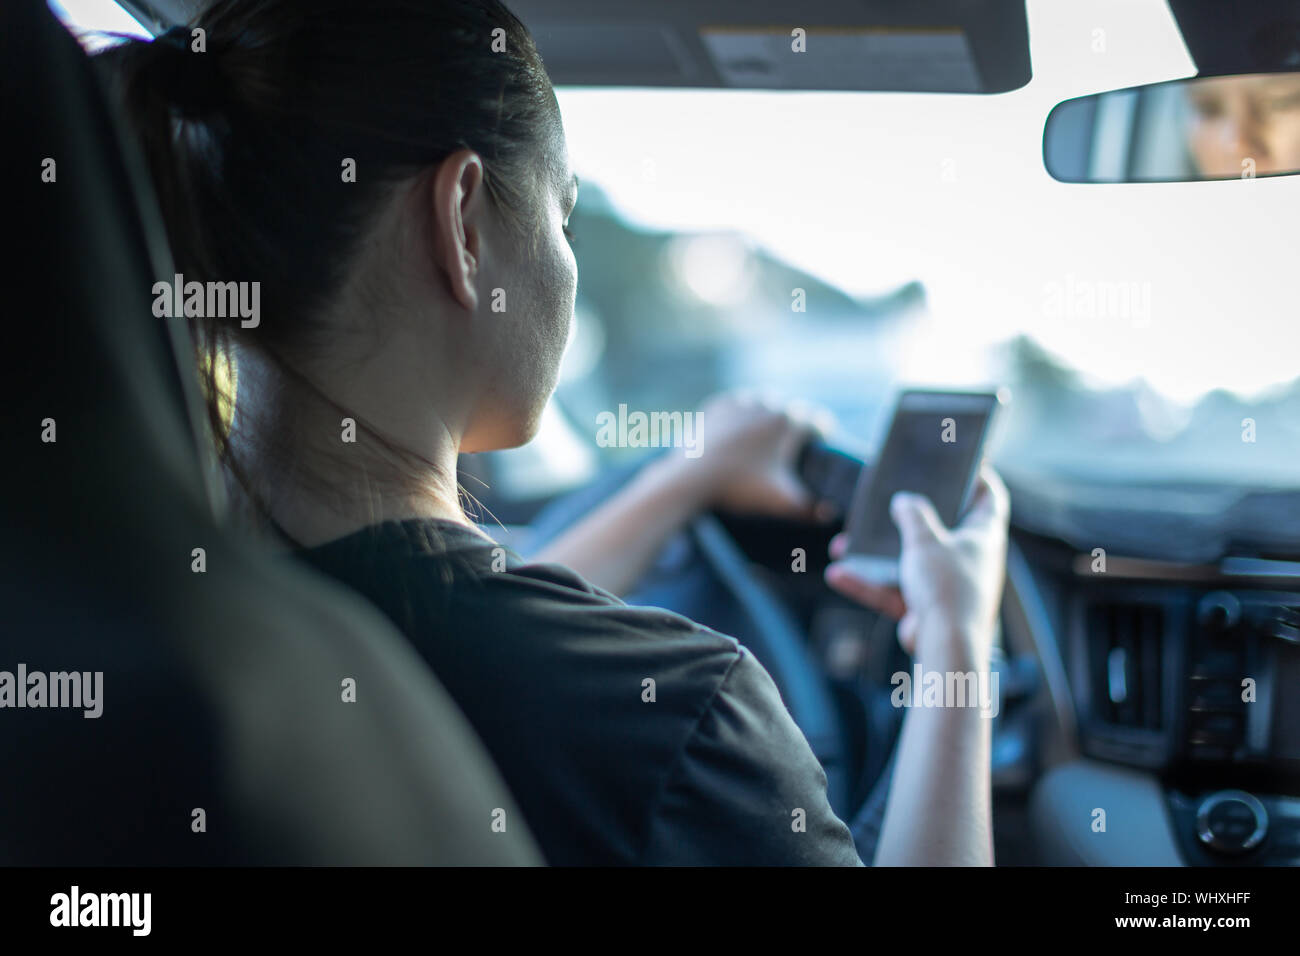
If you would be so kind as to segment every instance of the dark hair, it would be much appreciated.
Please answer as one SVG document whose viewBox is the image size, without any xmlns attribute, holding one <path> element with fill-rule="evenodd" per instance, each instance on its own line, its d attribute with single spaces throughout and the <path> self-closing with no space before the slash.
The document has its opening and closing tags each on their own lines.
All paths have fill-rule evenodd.
<svg viewBox="0 0 1300 956">
<path fill-rule="evenodd" d="M 204 30 L 205 52 L 192 50 L 189 28 L 176 28 L 151 43 L 132 39 L 99 54 L 150 166 L 177 267 L 189 281 L 261 281 L 261 324 L 246 335 L 254 346 L 280 361 L 312 340 L 321 306 L 340 286 L 360 238 L 392 187 L 465 147 L 483 158 L 485 188 L 503 217 L 521 230 L 531 215 L 527 173 L 556 109 L 551 84 L 525 26 L 497 0 L 216 0 L 189 26 Z M 243 331 L 236 320 L 208 317 L 196 328 L 213 430 L 223 460 L 229 453 L 216 360 Z M 344 159 L 356 161 L 356 182 L 343 181 Z"/>
</svg>

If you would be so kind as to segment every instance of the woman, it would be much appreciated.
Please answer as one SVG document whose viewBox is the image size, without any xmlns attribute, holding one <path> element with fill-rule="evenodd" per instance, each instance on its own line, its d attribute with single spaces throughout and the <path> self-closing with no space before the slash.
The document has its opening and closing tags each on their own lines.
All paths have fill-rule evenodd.
<svg viewBox="0 0 1300 956">
<path fill-rule="evenodd" d="M 1246 178 L 1289 173 L 1300 170 L 1300 77 L 1295 74 L 1262 74 L 1246 76 L 1209 77 L 1185 81 L 1183 92 L 1189 107 L 1186 134 L 1188 149 L 1197 174 L 1205 178 Z"/>
<path fill-rule="evenodd" d="M 548 563 L 526 565 L 480 532 L 463 511 L 455 479 L 457 454 L 518 446 L 530 439 L 553 388 L 572 319 L 577 269 L 565 233 L 577 195 L 554 93 L 526 29 L 495 0 L 312 0 L 219 0 L 188 30 L 105 53 L 155 177 L 176 259 L 188 282 L 261 282 L 258 320 L 198 318 L 215 424 L 235 497 L 314 565 L 363 593 L 395 619 L 446 685 L 490 749 L 550 863 L 860 863 L 851 832 L 826 803 L 824 774 L 762 667 L 737 642 L 663 610 L 628 607 L 586 578 L 618 591 L 637 578 L 671 529 L 704 507 L 727 507 L 798 513 L 810 508 L 790 466 L 808 425 L 756 402 L 724 397 L 705 407 L 705 451 L 696 459 L 665 455 L 548 550 Z M 832 566 L 827 579 L 844 592 L 902 617 L 901 638 L 928 670 L 986 669 L 1002 578 L 1007 496 L 990 474 L 967 521 L 955 533 L 944 529 L 926 503 L 899 499 L 894 512 L 904 538 L 901 594 L 871 588 Z M 990 864 L 989 725 L 974 709 L 913 709 L 906 718 L 875 863 Z M 238 375 L 232 423 L 222 428 L 220 357 L 229 355 Z"/>
</svg>

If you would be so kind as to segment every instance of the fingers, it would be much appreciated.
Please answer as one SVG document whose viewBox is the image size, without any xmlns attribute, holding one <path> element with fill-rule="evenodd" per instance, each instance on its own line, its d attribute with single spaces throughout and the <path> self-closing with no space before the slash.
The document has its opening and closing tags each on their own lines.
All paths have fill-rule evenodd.
<svg viewBox="0 0 1300 956">
<path fill-rule="evenodd" d="M 901 647 L 910 654 L 914 652 L 915 648 L 918 626 L 918 615 L 909 609 L 898 622 L 897 634 Z"/>
<path fill-rule="evenodd" d="M 1009 516 L 1010 502 L 1009 492 L 1001 478 L 986 461 L 981 468 L 980 475 L 970 509 L 962 523 L 963 527 L 987 527 L 1005 524 Z"/>
<path fill-rule="evenodd" d="M 764 406 L 783 430 L 781 442 L 784 456 L 792 462 L 806 445 L 814 439 L 823 440 L 835 427 L 834 417 L 828 410 L 805 401 L 797 401 L 769 403 Z"/>
<path fill-rule="evenodd" d="M 832 539 L 829 546 L 829 552 L 832 559 L 837 560 L 844 557 L 848 552 L 850 540 L 848 532 L 842 532 L 835 535 Z"/>
<path fill-rule="evenodd" d="M 702 408 L 721 408 L 729 405 L 752 412 L 766 412 L 776 421 L 782 422 L 788 430 L 803 439 L 816 436 L 824 438 L 836 429 L 836 419 L 832 412 L 825 406 L 799 399 L 787 400 L 778 392 L 772 389 L 760 389 L 749 386 L 741 386 L 713 394 L 702 404 Z"/>
<path fill-rule="evenodd" d="M 773 427 L 781 429 L 778 444 L 780 458 L 793 468 L 801 452 L 809 441 L 821 436 L 812 423 L 806 420 L 798 419 L 779 411 L 773 413 Z"/>
<path fill-rule="evenodd" d="M 923 496 L 907 492 L 899 492 L 892 497 L 890 505 L 891 516 L 899 530 L 904 548 L 916 548 L 931 540 L 942 540 L 948 532 L 929 500 Z"/>
<path fill-rule="evenodd" d="M 834 563 L 826 567 L 825 580 L 831 588 L 851 599 L 896 619 L 901 618 L 907 610 L 901 594 L 897 588 L 878 585 L 864 580 L 842 565 Z"/>
<path fill-rule="evenodd" d="M 981 483 L 993 504 L 994 513 L 998 516 L 1005 518 L 1010 512 L 1010 494 L 1006 485 L 991 464 L 986 461 L 981 468 Z"/>
<path fill-rule="evenodd" d="M 803 433 L 806 438 L 816 437 L 824 439 L 835 430 L 836 422 L 833 413 L 825 407 L 803 400 L 792 400 L 784 409 L 786 414 L 795 427 Z"/>
<path fill-rule="evenodd" d="M 817 501 L 812 493 L 792 471 L 785 470 L 776 475 L 773 482 L 777 500 L 782 509 L 792 516 L 811 520 L 818 517 Z"/>
</svg>

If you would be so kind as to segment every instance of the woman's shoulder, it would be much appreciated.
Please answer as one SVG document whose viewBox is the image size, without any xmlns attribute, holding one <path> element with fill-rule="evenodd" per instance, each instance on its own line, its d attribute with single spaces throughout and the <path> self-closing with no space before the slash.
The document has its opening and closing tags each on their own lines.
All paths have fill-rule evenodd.
<svg viewBox="0 0 1300 956">
<path fill-rule="evenodd" d="M 680 843 L 703 843 L 699 828 L 717 825 L 704 818 L 729 813 L 757 827 L 772 820 L 753 820 L 754 793 L 765 807 L 774 800 L 807 807 L 820 792 L 824 804 L 824 779 L 764 669 L 737 641 L 664 609 L 628 605 L 560 565 L 527 563 L 507 549 L 466 529 L 398 527 L 384 529 L 342 547 L 313 549 L 315 561 L 359 590 L 397 622 L 446 686 L 493 754 L 552 862 L 623 863 L 685 859 Z M 762 840 L 750 851 L 765 860 L 787 858 L 784 849 Z M 718 791 L 695 813 L 686 807 L 716 784 Z"/>
<path fill-rule="evenodd" d="M 417 644 L 432 638 L 447 644 L 489 641 L 489 647 L 530 657 L 554 653 L 587 657 L 608 654 L 612 662 L 643 669 L 649 663 L 679 658 L 678 675 L 693 671 L 719 682 L 741 653 L 738 642 L 673 612 L 653 607 L 630 606 L 562 565 L 527 562 L 513 550 L 469 528 L 442 520 L 386 522 L 300 553 L 310 564 L 350 585 L 389 613 Z"/>
</svg>

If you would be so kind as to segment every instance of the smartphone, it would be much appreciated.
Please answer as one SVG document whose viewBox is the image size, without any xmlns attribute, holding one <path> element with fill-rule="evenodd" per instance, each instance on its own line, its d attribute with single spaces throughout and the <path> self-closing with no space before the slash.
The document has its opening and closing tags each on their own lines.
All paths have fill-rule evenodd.
<svg viewBox="0 0 1300 956">
<path fill-rule="evenodd" d="M 901 541 L 889 509 L 892 496 L 902 490 L 927 496 L 945 525 L 952 528 L 964 514 L 976 482 L 984 444 L 996 409 L 1007 400 L 1007 392 L 959 392 L 908 390 L 900 395 L 887 436 L 874 469 L 864 469 L 855 489 L 847 523 L 849 546 L 843 562 L 862 576 L 880 585 L 897 585 Z"/>
</svg>

